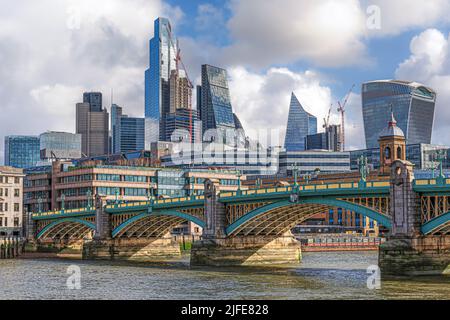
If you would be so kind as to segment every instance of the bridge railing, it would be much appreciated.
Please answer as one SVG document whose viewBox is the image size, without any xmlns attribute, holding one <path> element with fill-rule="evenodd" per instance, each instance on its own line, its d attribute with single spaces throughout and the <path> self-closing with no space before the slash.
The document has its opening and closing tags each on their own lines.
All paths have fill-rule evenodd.
<svg viewBox="0 0 450 320">
<path fill-rule="evenodd" d="M 77 214 L 91 213 L 96 209 L 92 207 L 90 208 L 82 208 L 63 210 L 57 210 L 45 212 L 37 213 L 32 213 L 31 215 L 32 219 L 49 217 L 55 217 Z M 204 200 L 204 195 L 199 195 L 200 196 L 174 198 L 158 199 L 153 201 L 153 206 L 168 204 L 174 204 L 186 202 L 194 200 Z M 138 201 L 134 202 L 131 202 L 112 204 L 107 205 L 106 208 L 109 209 L 126 208 L 145 207 L 150 205 L 150 201 Z"/>
<path fill-rule="evenodd" d="M 436 178 L 432 179 L 418 179 L 414 180 L 414 185 L 417 186 L 429 186 L 446 185 L 450 185 L 450 179 L 444 179 L 440 180 L 439 178 Z"/>
<path fill-rule="evenodd" d="M 352 190 L 361 189 L 360 183 L 355 182 L 348 182 L 343 183 L 316 184 L 302 185 L 298 185 L 297 188 L 300 192 L 316 192 L 328 190 Z M 293 191 L 294 186 L 290 186 L 282 187 L 276 187 L 261 189 L 257 189 L 245 190 L 238 192 L 224 192 L 219 195 L 224 198 L 240 196 L 261 195 L 267 194 L 288 193 Z M 369 189 L 378 188 L 385 188 L 390 186 L 390 181 L 373 181 L 371 182 L 366 182 L 365 188 Z"/>
</svg>

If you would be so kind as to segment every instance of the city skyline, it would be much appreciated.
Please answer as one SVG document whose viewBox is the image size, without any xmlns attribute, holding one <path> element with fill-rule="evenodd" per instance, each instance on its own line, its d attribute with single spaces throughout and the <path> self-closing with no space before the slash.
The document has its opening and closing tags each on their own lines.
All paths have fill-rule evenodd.
<svg viewBox="0 0 450 320">
<path fill-rule="evenodd" d="M 326 50 L 327 57 L 318 51 L 316 42 L 306 39 L 311 50 L 300 51 L 298 47 L 286 46 L 284 33 L 279 34 L 279 40 L 267 36 L 263 42 L 249 26 L 243 27 L 242 22 L 253 2 L 233 1 L 225 5 L 214 2 L 207 4 L 193 0 L 188 4 L 176 1 L 163 2 L 153 1 L 146 5 L 132 1 L 126 10 L 118 2 L 110 1 L 104 10 L 86 10 L 87 3 L 80 0 L 78 10 L 64 2 L 55 7 L 54 13 L 31 40 L 38 39 L 30 56 L 19 49 L 32 67 L 38 58 L 45 62 L 38 68 L 43 77 L 31 72 L 28 81 L 18 82 L 12 71 L 1 76 L 9 96 L 5 98 L 5 116 L 14 119 L 23 114 L 34 114 L 30 119 L 21 119 L 19 128 L 14 121 L 2 122 L 0 135 L 34 134 L 48 130 L 61 130 L 75 132 L 73 121 L 74 113 L 73 106 L 82 92 L 93 90 L 106 93 L 113 87 L 117 103 L 124 106 L 130 116 L 143 116 L 143 74 L 148 60 L 148 40 L 153 32 L 153 20 L 160 16 L 168 16 L 180 41 L 187 68 L 195 83 L 199 85 L 200 65 L 204 62 L 224 67 L 229 71 L 232 105 L 248 133 L 271 123 L 274 127 L 283 128 L 287 119 L 290 91 L 294 91 L 306 109 L 321 119 L 329 107 L 329 103 L 340 100 L 353 83 L 359 84 L 370 80 L 395 78 L 419 81 L 436 90 L 438 95 L 437 116 L 432 143 L 444 145 L 449 133 L 444 129 L 448 116 L 444 108 L 449 96 L 446 87 L 448 52 L 448 21 L 444 14 L 448 1 L 437 1 L 441 6 L 421 6 L 420 12 L 411 12 L 412 17 L 406 21 L 395 21 L 396 15 L 401 13 L 400 9 L 377 0 L 373 3 L 380 6 L 383 19 L 381 29 L 369 30 L 359 22 L 343 26 L 344 35 L 328 45 L 337 50 Z M 360 91 L 351 95 L 348 107 L 346 133 L 350 140 L 348 145 L 350 149 L 364 148 Z M 341 18 L 355 16 L 367 18 L 366 3 L 355 1 L 346 1 L 336 7 Z M 37 50 L 44 44 L 52 48 L 52 41 L 67 42 L 74 50 L 70 52 L 54 52 L 60 59 L 52 64 L 47 63 L 49 56 Z M 17 28 L 14 41 L 8 38 L 1 50 L 11 66 L 17 66 L 20 61 L 13 61 L 8 45 L 24 46 L 21 37 L 22 28 Z M 12 27 L 19 17 L 30 13 L 20 11 L 21 4 L 7 4 L 11 17 L 3 17 Z M 303 24 L 312 30 L 319 40 L 325 40 L 334 36 L 321 33 L 320 23 L 315 25 L 308 20 Z M 270 21 L 264 21 L 270 26 L 291 26 L 288 15 L 285 19 L 275 14 Z M 232 58 L 229 53 L 245 40 L 248 40 L 248 54 L 236 54 Z M 318 4 L 308 4 L 309 10 L 329 9 L 329 2 L 323 1 Z M 253 12 L 256 24 L 267 8 L 259 8 Z M 353 54 L 346 57 L 343 45 L 350 43 Z M 55 30 L 48 39 L 41 38 L 48 28 Z M 133 54 L 127 49 L 116 50 L 118 46 L 124 48 L 125 43 L 139 54 Z M 63 63 L 70 69 L 62 73 L 55 70 Z M 338 123 L 337 111 L 333 110 L 332 123 Z M 387 45 L 392 49 L 389 54 L 379 52 Z M 303 1 L 289 2 L 289 8 L 294 8 Z M 95 43 L 101 50 L 88 50 Z M 38 11 L 51 4 L 42 2 Z M 285 52 L 273 47 L 278 42 Z M 217 17 L 214 27 L 209 16 Z M 141 10 L 146 13 L 144 17 L 136 14 Z M 239 37 L 239 27 L 246 31 Z M 103 105 L 110 106 L 107 96 Z M 77 72 L 68 73 L 75 67 Z M 105 30 L 109 28 L 109 38 Z M 193 50 L 201 46 L 203 50 Z M 187 23 L 193 19 L 194 24 Z M 338 23 L 332 19 L 330 23 Z"/>
</svg>

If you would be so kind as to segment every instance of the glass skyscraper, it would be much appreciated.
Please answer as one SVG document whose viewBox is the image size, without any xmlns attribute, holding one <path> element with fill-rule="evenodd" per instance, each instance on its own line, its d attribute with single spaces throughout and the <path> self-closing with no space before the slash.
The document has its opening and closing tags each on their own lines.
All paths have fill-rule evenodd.
<svg viewBox="0 0 450 320">
<path fill-rule="evenodd" d="M 226 70 L 224 69 L 208 65 L 202 65 L 202 84 L 201 88 L 197 88 L 197 94 L 201 93 L 200 110 L 200 116 L 203 123 L 203 132 L 205 132 L 209 129 L 235 129 L 235 118 L 233 114 L 229 90 Z"/>
<path fill-rule="evenodd" d="M 140 118 L 130 117 L 122 114 L 122 108 L 114 103 L 111 108 L 112 140 L 112 152 L 113 154 L 144 150 L 145 146 L 145 118 Z"/>
<path fill-rule="evenodd" d="M 298 151 L 302 151 L 306 150 L 305 139 L 308 135 L 312 135 L 317 133 L 317 118 L 304 110 L 294 93 L 292 93 L 285 140 L 285 144 L 284 146 L 287 152 Z"/>
<path fill-rule="evenodd" d="M 379 135 L 391 118 L 391 108 L 397 121 L 397 126 L 405 133 L 407 144 L 430 144 L 431 140 L 436 98 L 436 94 L 433 90 L 415 82 L 410 82 L 394 80 L 385 80 L 365 83 L 362 86 L 362 105 L 366 143 L 367 149 L 378 148 L 378 143 Z"/>
<path fill-rule="evenodd" d="M 40 142 L 39 137 L 35 136 L 5 136 L 5 146 L 4 153 L 5 165 L 18 168 L 30 168 L 36 166 L 40 160 Z"/>
<path fill-rule="evenodd" d="M 152 143 L 160 140 L 164 140 L 165 132 L 164 126 L 165 122 L 165 115 L 170 112 L 170 76 L 172 71 L 176 69 L 176 62 L 177 48 L 176 43 L 169 20 L 165 18 L 157 18 L 154 23 L 154 36 L 150 41 L 150 66 L 145 73 L 145 139 L 146 147 Z"/>
</svg>

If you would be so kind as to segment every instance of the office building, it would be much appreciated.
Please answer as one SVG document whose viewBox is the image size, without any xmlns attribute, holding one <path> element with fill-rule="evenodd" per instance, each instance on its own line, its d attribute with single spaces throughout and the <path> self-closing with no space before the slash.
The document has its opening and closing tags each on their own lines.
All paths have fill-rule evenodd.
<svg viewBox="0 0 450 320">
<path fill-rule="evenodd" d="M 114 104 L 111 106 L 112 148 L 112 153 L 115 154 L 136 151 L 145 149 L 145 118 L 128 117 L 122 113 L 122 108 Z"/>
<path fill-rule="evenodd" d="M 306 150 L 322 150 L 333 151 L 337 152 L 341 151 L 342 146 L 341 137 L 342 137 L 341 132 L 341 125 L 331 125 L 326 128 L 325 132 L 319 133 L 312 135 L 308 135 L 305 139 Z"/>
<path fill-rule="evenodd" d="M 418 83 L 395 80 L 386 80 L 382 81 L 374 81 L 362 84 L 362 104 L 365 134 L 366 144 L 367 149 L 377 148 L 379 135 L 390 119 L 392 109 L 397 122 L 398 127 L 404 132 L 407 144 L 430 144 L 431 140 L 434 117 L 436 94 L 432 89 Z"/>
<path fill-rule="evenodd" d="M 200 93 L 201 98 L 200 103 L 200 109 L 199 109 L 203 127 L 203 133 L 210 129 L 226 130 L 229 129 L 236 129 L 235 119 L 232 108 L 227 76 L 227 71 L 224 69 L 208 65 L 202 65 L 202 84 L 201 88 L 197 87 L 197 95 Z"/>
<path fill-rule="evenodd" d="M 50 131 L 45 133 L 44 133 L 39 136 L 40 146 L 40 154 L 41 162 L 50 161 L 59 159 L 60 160 L 77 159 L 81 157 L 81 141 L 82 139 L 80 134 L 76 134 L 64 132 L 58 132 Z"/>
<path fill-rule="evenodd" d="M 192 86 L 189 80 L 186 76 L 185 71 L 181 70 L 172 70 L 170 76 L 169 82 L 170 86 L 170 106 L 169 113 L 175 113 L 179 109 L 192 109 Z"/>
<path fill-rule="evenodd" d="M 83 103 L 86 103 L 90 105 L 90 108 L 91 112 L 100 112 L 103 110 L 102 99 L 102 93 L 98 92 L 87 92 L 83 94 Z"/>
<path fill-rule="evenodd" d="M 5 165 L 17 168 L 27 168 L 35 166 L 39 163 L 40 159 L 40 144 L 39 137 L 35 136 L 5 136 L 4 157 Z"/>
<path fill-rule="evenodd" d="M 22 234 L 23 208 L 23 177 L 24 179 L 23 169 L 14 168 L 12 167 L 0 166 L 0 236 L 19 236 Z"/>
<path fill-rule="evenodd" d="M 285 142 L 284 146 L 287 152 L 297 152 L 306 150 L 305 139 L 308 135 L 313 135 L 317 133 L 317 118 L 312 115 L 305 110 L 297 98 L 294 93 L 292 93 L 288 118 L 286 133 Z"/>
<path fill-rule="evenodd" d="M 89 102 L 78 103 L 76 106 L 76 133 L 81 135 L 82 141 L 82 152 L 84 156 L 93 156 L 107 154 L 109 150 L 109 116 L 107 110 L 98 104 L 101 103 L 101 95 L 99 98 L 98 94 L 95 94 L 95 100 L 92 96 L 88 95 L 95 104 L 91 106 Z M 83 96 L 84 100 L 90 100 Z"/>
<path fill-rule="evenodd" d="M 145 73 L 145 140 L 146 148 L 149 148 L 151 143 L 164 140 L 165 136 L 165 115 L 170 113 L 170 78 L 172 71 L 176 71 L 177 67 L 176 62 L 178 49 L 176 43 L 169 20 L 165 18 L 157 18 L 154 23 L 154 36 L 150 41 L 150 55 L 149 68 Z"/>
<path fill-rule="evenodd" d="M 165 127 L 166 133 L 164 141 L 171 141 L 175 142 L 179 141 L 190 142 L 188 141 L 201 143 L 202 139 L 202 124 L 198 114 L 197 110 L 187 109 L 183 109 L 179 108 L 174 112 L 166 115 L 165 123 Z"/>
<path fill-rule="evenodd" d="M 326 173 L 341 173 L 350 171 L 350 154 L 346 152 L 310 151 L 302 151 L 300 152 L 281 152 L 279 156 L 279 174 L 286 176 L 293 176 L 295 168 L 299 174 Z"/>
</svg>

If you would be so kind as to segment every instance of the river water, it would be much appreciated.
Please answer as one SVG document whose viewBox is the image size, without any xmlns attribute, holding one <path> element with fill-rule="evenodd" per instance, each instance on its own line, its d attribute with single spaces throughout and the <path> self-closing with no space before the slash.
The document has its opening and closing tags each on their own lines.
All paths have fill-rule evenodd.
<svg viewBox="0 0 450 320">
<path fill-rule="evenodd" d="M 59 260 L 0 260 L 0 299 L 172 299 L 351 299 L 450 299 L 450 277 L 446 276 L 413 278 L 382 281 L 380 290 L 367 289 L 367 267 L 377 264 L 377 252 L 331 252 L 329 253 L 304 253 L 303 262 L 299 267 L 287 269 L 257 269 L 239 268 L 225 269 L 189 268 L 187 255 L 176 263 L 165 264 L 133 264 Z M 76 264 L 81 272 L 80 290 L 72 290 L 67 287 L 67 268 Z"/>
</svg>

